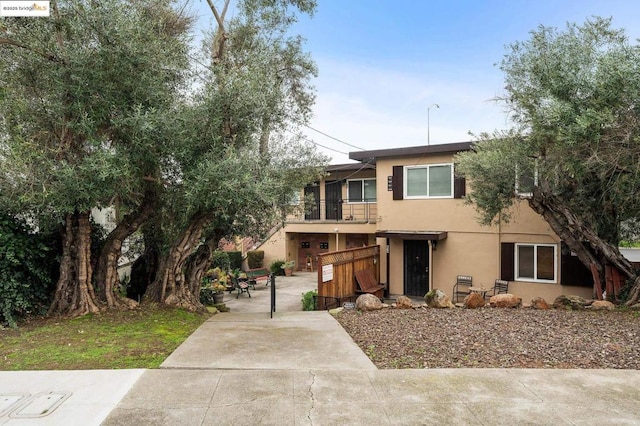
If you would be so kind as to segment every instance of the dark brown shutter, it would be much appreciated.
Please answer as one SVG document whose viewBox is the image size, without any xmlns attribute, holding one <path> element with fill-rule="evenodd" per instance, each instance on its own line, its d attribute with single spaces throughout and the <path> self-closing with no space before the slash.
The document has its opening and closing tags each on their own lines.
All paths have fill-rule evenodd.
<svg viewBox="0 0 640 426">
<path fill-rule="evenodd" d="M 393 166 L 392 186 L 393 188 L 393 200 L 402 200 L 403 198 L 404 187 L 403 182 L 403 174 L 404 166 Z"/>
<path fill-rule="evenodd" d="M 466 194 L 466 179 L 462 176 L 458 176 L 454 177 L 454 198 L 458 199 L 463 198 Z"/>
<path fill-rule="evenodd" d="M 509 281 L 513 281 L 515 276 L 514 272 L 515 250 L 515 243 L 501 243 L 501 275 L 500 279 Z"/>
</svg>

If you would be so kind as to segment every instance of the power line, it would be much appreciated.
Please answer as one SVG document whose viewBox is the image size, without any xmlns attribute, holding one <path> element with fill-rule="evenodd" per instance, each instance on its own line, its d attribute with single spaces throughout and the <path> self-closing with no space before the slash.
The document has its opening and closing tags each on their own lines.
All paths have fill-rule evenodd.
<svg viewBox="0 0 640 426">
<path fill-rule="evenodd" d="M 343 141 L 326 133 L 305 124 L 302 125 L 316 132 L 336 141 L 348 146 L 364 151 L 365 149 L 354 145 Z"/>
<path fill-rule="evenodd" d="M 330 147 L 326 146 L 314 141 L 314 140 L 307 138 L 306 137 L 293 132 L 293 131 L 287 129 L 287 131 L 288 131 L 296 136 L 297 136 L 306 141 L 320 147 L 348 156 L 347 152 L 340 151 Z"/>
</svg>

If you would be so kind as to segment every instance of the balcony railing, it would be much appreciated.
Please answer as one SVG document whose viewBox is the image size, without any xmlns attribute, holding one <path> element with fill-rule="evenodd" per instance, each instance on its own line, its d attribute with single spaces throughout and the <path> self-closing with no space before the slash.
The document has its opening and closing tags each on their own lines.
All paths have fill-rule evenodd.
<svg viewBox="0 0 640 426">
<path fill-rule="evenodd" d="M 297 210 L 290 219 L 290 221 L 302 221 L 306 222 L 313 221 L 353 221 L 363 223 L 375 223 L 377 215 L 377 204 L 374 202 L 349 202 L 345 200 L 331 201 L 333 200 L 321 200 L 311 203 L 301 203 Z"/>
</svg>

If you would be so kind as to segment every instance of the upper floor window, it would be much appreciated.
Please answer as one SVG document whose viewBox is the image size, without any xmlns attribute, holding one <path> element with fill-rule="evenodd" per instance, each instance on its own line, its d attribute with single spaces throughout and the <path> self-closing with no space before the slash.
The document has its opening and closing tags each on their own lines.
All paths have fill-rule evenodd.
<svg viewBox="0 0 640 426">
<path fill-rule="evenodd" d="M 549 282 L 553 283 L 557 282 L 556 245 L 550 244 L 515 244 L 515 279 L 522 281 Z"/>
<path fill-rule="evenodd" d="M 533 188 L 538 185 L 538 171 L 537 164 L 533 163 L 526 167 L 518 166 L 516 167 L 516 171 L 515 190 L 517 196 L 524 197 L 531 197 L 533 194 Z"/>
<path fill-rule="evenodd" d="M 371 202 L 376 202 L 376 179 L 356 179 L 347 181 L 348 203 Z"/>
<path fill-rule="evenodd" d="M 452 198 L 454 181 L 453 174 L 454 171 L 453 164 L 435 164 L 433 165 L 406 166 L 404 179 L 405 183 L 404 192 L 404 198 Z"/>
</svg>

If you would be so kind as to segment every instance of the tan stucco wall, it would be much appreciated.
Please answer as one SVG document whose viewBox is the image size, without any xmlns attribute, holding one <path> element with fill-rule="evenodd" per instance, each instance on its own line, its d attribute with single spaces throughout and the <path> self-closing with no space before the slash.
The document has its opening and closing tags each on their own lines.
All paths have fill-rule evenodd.
<svg viewBox="0 0 640 426">
<path fill-rule="evenodd" d="M 282 227 L 261 245 L 256 249 L 264 251 L 264 266 L 268 269 L 273 261 L 277 260 L 285 260 L 286 246 L 285 233 Z"/>
<path fill-rule="evenodd" d="M 558 283 L 560 278 L 560 253 L 559 240 L 542 217 L 529 208 L 526 200 L 519 201 L 512 209 L 510 222 L 492 226 L 483 226 L 478 223 L 476 210 L 459 199 L 393 200 L 393 193 L 387 190 L 386 179 L 392 175 L 392 167 L 422 164 L 452 163 L 452 156 L 440 155 L 426 158 L 390 158 L 379 159 L 377 165 L 378 230 L 397 231 L 447 231 L 448 237 L 439 242 L 430 260 L 431 278 L 430 289 L 439 288 L 451 296 L 457 275 L 472 275 L 475 284 L 492 287 L 494 280 L 500 277 L 500 242 L 546 243 L 557 244 Z M 532 297 L 539 296 L 551 301 L 561 294 L 575 294 L 591 298 L 591 288 L 561 286 L 557 284 L 511 281 L 510 292 L 523 298 L 523 303 L 529 303 Z M 389 292 L 398 295 L 404 293 L 404 242 L 400 239 L 390 239 Z M 386 278 L 385 239 L 379 237 L 378 241 L 383 249 L 381 277 Z"/>
</svg>

